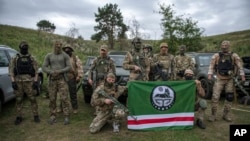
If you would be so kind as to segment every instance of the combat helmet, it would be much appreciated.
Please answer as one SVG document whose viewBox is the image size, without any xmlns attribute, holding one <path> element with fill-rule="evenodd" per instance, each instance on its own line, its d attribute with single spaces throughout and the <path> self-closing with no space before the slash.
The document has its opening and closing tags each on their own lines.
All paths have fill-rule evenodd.
<svg viewBox="0 0 250 141">
<path fill-rule="evenodd" d="M 131 43 L 134 45 L 136 44 L 134 43 L 141 43 L 141 38 L 137 37 L 135 37 L 132 41 Z"/>
</svg>

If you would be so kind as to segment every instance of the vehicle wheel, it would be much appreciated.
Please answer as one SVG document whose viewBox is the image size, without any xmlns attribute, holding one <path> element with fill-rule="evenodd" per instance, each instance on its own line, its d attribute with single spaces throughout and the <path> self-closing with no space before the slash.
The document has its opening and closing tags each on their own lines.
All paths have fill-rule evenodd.
<svg viewBox="0 0 250 141">
<path fill-rule="evenodd" d="M 206 99 L 210 99 L 211 97 L 211 93 L 208 80 L 204 78 L 203 78 L 199 81 L 201 82 L 201 86 L 202 86 L 205 92 L 205 94 L 204 98 Z"/>
<path fill-rule="evenodd" d="M 38 80 L 37 80 L 39 85 L 36 91 L 36 96 L 39 96 L 41 94 L 42 88 L 42 80 L 41 76 L 38 76 Z"/>
<path fill-rule="evenodd" d="M 84 102 L 86 103 L 90 103 L 91 101 L 92 94 L 93 92 L 92 88 L 91 88 L 87 86 L 82 86 L 83 94 L 84 98 Z"/>
</svg>

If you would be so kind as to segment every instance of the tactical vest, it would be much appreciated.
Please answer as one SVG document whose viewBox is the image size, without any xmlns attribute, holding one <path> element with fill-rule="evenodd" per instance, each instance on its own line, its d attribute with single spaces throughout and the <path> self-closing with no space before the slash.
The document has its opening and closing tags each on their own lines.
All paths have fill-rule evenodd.
<svg viewBox="0 0 250 141">
<path fill-rule="evenodd" d="M 131 52 L 132 58 L 133 56 L 133 61 L 135 64 L 136 65 L 140 67 L 141 67 L 145 68 L 146 66 L 146 62 L 145 61 L 146 57 L 143 57 L 145 56 L 141 53 Z"/>
<path fill-rule="evenodd" d="M 33 62 L 30 55 L 28 56 L 21 56 L 18 54 L 16 58 L 16 64 L 14 69 L 14 73 L 15 75 L 19 75 L 30 74 L 33 78 L 35 75 L 35 70 L 33 66 Z"/>
<path fill-rule="evenodd" d="M 95 68 L 97 72 L 97 78 L 100 79 L 104 79 L 104 78 L 107 74 L 109 71 L 111 63 L 110 65 L 110 59 L 111 59 L 110 57 L 104 58 L 98 57 L 97 60 L 96 66 Z"/>
<path fill-rule="evenodd" d="M 232 56 L 233 53 L 228 54 L 226 55 L 221 52 L 219 52 L 219 56 L 218 63 L 216 68 L 218 73 L 223 76 L 227 76 L 229 75 L 229 71 L 233 71 L 234 69 L 233 61 Z"/>
</svg>

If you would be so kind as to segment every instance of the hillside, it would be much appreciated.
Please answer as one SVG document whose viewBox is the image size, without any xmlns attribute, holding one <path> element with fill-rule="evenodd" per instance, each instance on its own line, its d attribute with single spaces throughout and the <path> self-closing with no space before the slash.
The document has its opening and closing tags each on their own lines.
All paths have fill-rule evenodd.
<svg viewBox="0 0 250 141">
<path fill-rule="evenodd" d="M 19 27 L 6 25 L 0 25 L 0 44 L 8 45 L 13 48 L 18 50 L 18 45 L 21 40 L 27 40 L 31 47 L 30 52 L 36 56 L 40 65 L 42 62 L 44 57 L 47 53 L 52 51 L 53 41 L 56 39 L 61 39 L 66 42 L 71 42 L 69 41 L 73 40 L 65 36 L 53 34 L 44 33 L 40 33 L 36 30 Z M 250 29 L 247 30 L 212 36 L 202 37 L 203 48 L 200 52 L 205 52 L 218 51 L 220 42 L 225 39 L 231 41 L 232 45 L 232 50 L 242 56 L 249 55 L 250 53 L 249 48 L 250 50 Z M 86 56 L 91 55 L 98 55 L 98 47 L 103 43 L 105 43 L 105 41 L 98 43 L 92 40 L 83 40 L 75 39 L 74 42 L 76 42 L 74 45 L 76 51 L 74 52 L 81 58 L 79 59 L 85 60 Z M 122 48 L 120 44 L 116 44 L 115 50 L 130 50 L 130 41 L 124 41 L 122 42 L 126 46 Z M 156 46 L 158 41 L 148 40 L 143 43 L 150 43 L 155 48 L 159 48 Z"/>
</svg>

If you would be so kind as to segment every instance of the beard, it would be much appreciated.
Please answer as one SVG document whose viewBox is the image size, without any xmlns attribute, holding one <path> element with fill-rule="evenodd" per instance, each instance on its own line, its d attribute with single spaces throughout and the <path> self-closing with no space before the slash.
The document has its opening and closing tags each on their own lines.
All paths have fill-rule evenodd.
<svg viewBox="0 0 250 141">
<path fill-rule="evenodd" d="M 62 51 L 61 47 L 54 47 L 54 53 L 57 54 L 61 54 L 62 52 Z"/>
</svg>

